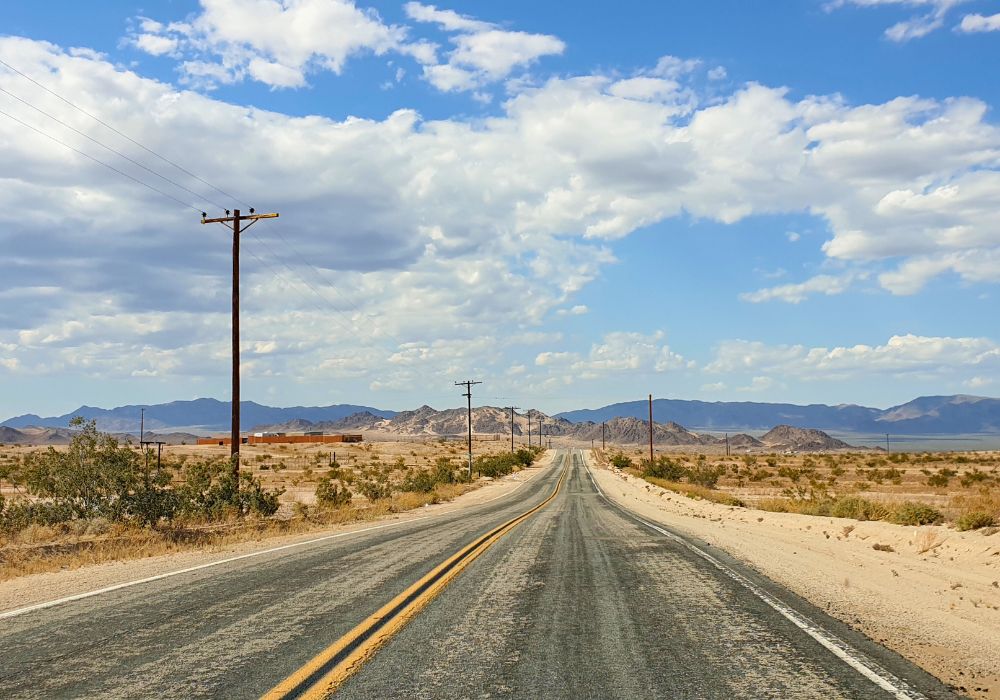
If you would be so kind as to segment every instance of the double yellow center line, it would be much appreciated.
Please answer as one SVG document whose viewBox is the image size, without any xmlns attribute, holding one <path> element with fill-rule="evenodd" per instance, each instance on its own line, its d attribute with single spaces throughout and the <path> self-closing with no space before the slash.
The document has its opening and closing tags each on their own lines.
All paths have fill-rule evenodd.
<svg viewBox="0 0 1000 700">
<path fill-rule="evenodd" d="M 292 698 L 324 698 L 331 694 L 366 662 L 397 632 L 444 589 L 469 564 L 520 523 L 553 501 L 561 489 L 567 473 L 564 469 L 552 493 L 538 505 L 492 530 L 450 557 L 393 599 L 264 695 L 265 700 Z"/>
</svg>

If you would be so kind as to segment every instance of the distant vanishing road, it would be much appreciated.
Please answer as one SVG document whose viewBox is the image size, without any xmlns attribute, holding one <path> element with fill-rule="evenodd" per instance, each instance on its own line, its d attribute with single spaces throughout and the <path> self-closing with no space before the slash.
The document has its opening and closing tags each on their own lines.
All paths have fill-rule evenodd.
<svg viewBox="0 0 1000 700">
<path fill-rule="evenodd" d="M 333 686 L 337 698 L 365 699 L 404 698 L 955 698 L 929 675 L 712 548 L 639 519 L 605 500 L 591 479 L 580 452 L 558 452 L 551 467 L 519 490 L 494 502 L 429 519 L 401 523 L 211 567 L 0 619 L 0 698 L 78 697 L 235 698 L 321 696 Z"/>
</svg>

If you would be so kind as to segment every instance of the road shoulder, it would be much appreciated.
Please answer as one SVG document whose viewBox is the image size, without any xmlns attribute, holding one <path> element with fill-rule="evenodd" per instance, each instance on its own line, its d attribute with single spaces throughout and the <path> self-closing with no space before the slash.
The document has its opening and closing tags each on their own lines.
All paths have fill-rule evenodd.
<svg viewBox="0 0 1000 700">
<path fill-rule="evenodd" d="M 844 622 L 924 668 L 948 684 L 978 698 L 1000 698 L 1000 589 L 993 583 L 1000 578 L 1000 536 L 985 537 L 979 533 L 960 533 L 941 527 L 914 528 L 883 523 L 756 511 L 694 500 L 621 473 L 597 466 L 589 459 L 595 482 L 609 498 L 639 515 L 716 546 Z M 873 549 L 874 544 L 891 547 L 892 551 Z"/>
</svg>

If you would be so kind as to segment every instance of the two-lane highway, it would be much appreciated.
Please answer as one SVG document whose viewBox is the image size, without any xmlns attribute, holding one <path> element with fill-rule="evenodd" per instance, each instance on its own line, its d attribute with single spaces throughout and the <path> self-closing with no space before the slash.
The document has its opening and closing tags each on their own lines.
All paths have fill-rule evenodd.
<svg viewBox="0 0 1000 700">
<path fill-rule="evenodd" d="M 354 535 L 137 586 L 0 621 L 0 697 L 257 697 L 306 669 L 395 599 L 419 601 L 410 619 L 338 680 L 337 698 L 822 698 L 953 697 L 943 686 L 907 662 L 843 628 L 816 609 L 717 552 L 702 549 L 609 503 L 597 490 L 578 451 L 557 454 L 553 467 L 506 499 L 446 516 Z M 418 583 L 468 546 L 492 538 L 446 585 L 419 588 Z M 512 520 L 546 502 L 552 500 L 517 522 Z"/>
</svg>

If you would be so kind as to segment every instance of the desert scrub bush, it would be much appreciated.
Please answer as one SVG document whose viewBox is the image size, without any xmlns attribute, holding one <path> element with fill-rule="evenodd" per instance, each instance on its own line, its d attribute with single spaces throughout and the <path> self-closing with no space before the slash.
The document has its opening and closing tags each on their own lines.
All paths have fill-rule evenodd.
<svg viewBox="0 0 1000 700">
<path fill-rule="evenodd" d="M 946 487 L 949 485 L 951 478 L 957 475 L 957 471 L 942 467 L 937 470 L 937 472 L 929 476 L 926 480 L 926 485 L 933 487 Z"/>
<path fill-rule="evenodd" d="M 960 478 L 960 482 L 962 486 L 968 488 L 980 483 L 992 481 L 991 475 L 985 472 L 980 471 L 978 468 L 973 467 L 972 469 L 964 474 Z"/>
<path fill-rule="evenodd" d="M 748 477 L 751 482 L 758 482 L 766 480 L 771 478 L 773 474 L 767 470 L 762 468 L 759 468 L 754 470 Z"/>
<path fill-rule="evenodd" d="M 375 501 L 387 499 L 391 497 L 393 490 L 392 486 L 389 482 L 378 481 L 370 479 L 356 481 L 356 487 L 361 494 L 370 501 Z"/>
<path fill-rule="evenodd" d="M 928 525 L 940 522 L 944 519 L 943 514 L 932 506 L 918 502 L 909 501 L 896 505 L 893 509 L 888 521 L 902 525 Z"/>
<path fill-rule="evenodd" d="M 651 464 L 648 459 L 641 462 L 642 472 L 643 479 L 651 477 L 672 482 L 677 482 L 687 475 L 688 470 L 668 457 L 664 456 L 659 456 Z"/>
<path fill-rule="evenodd" d="M 830 513 L 833 517 L 848 518 L 864 521 L 886 520 L 892 511 L 884 504 L 856 496 L 848 496 L 839 499 L 830 505 Z"/>
<path fill-rule="evenodd" d="M 170 476 L 167 470 L 146 469 L 142 455 L 134 451 L 130 445 L 121 445 L 113 436 L 96 431 L 96 422 L 74 418 L 70 424 L 79 431 L 73 437 L 67 451 L 58 451 L 53 448 L 27 454 L 16 475 L 9 471 L 6 478 L 25 490 L 40 505 L 18 505 L 14 521 L 36 518 L 49 522 L 56 518 L 69 519 L 103 517 L 116 522 L 130 521 L 148 525 L 173 516 L 177 507 L 176 494 L 169 488 Z M 12 521 L 5 525 L 6 529 L 12 528 Z"/>
<path fill-rule="evenodd" d="M 485 455 L 478 457 L 475 461 L 475 470 L 482 476 L 493 478 L 512 473 L 515 469 L 522 466 L 516 455 L 516 454 L 505 453 L 496 455 Z"/>
<path fill-rule="evenodd" d="M 802 475 L 802 470 L 786 466 L 782 466 L 777 473 L 779 477 L 783 477 L 788 479 L 794 483 L 800 479 Z M 770 466 L 770 461 L 768 463 Z"/>
<path fill-rule="evenodd" d="M 426 493 L 432 491 L 438 482 L 433 471 L 418 469 L 409 471 L 400 485 L 400 490 L 406 492 L 421 492 Z"/>
<path fill-rule="evenodd" d="M 700 463 L 687 469 L 686 477 L 689 482 L 706 488 L 713 489 L 715 488 L 719 479 L 724 474 L 724 469 L 720 467 L 708 466 Z"/>
<path fill-rule="evenodd" d="M 955 520 L 956 529 L 960 531 L 966 531 L 995 526 L 997 521 L 992 514 L 984 511 L 971 511 L 962 514 Z"/>
<path fill-rule="evenodd" d="M 218 460 L 192 463 L 184 469 L 184 484 L 174 489 L 177 499 L 177 514 L 212 519 L 222 519 L 233 516 L 253 514 L 263 516 L 270 516 L 277 512 L 279 505 L 278 499 L 285 489 L 265 489 L 259 480 L 248 474 L 234 475 L 228 461 Z"/>
<path fill-rule="evenodd" d="M 632 459 L 621 453 L 617 453 L 610 456 L 609 461 L 611 465 L 619 469 L 624 470 L 631 468 L 633 465 Z"/>
<path fill-rule="evenodd" d="M 327 507 L 338 508 L 350 504 L 352 497 L 351 491 L 345 487 L 340 487 L 328 476 L 320 479 L 315 490 L 316 504 L 322 507 Z"/>
</svg>

